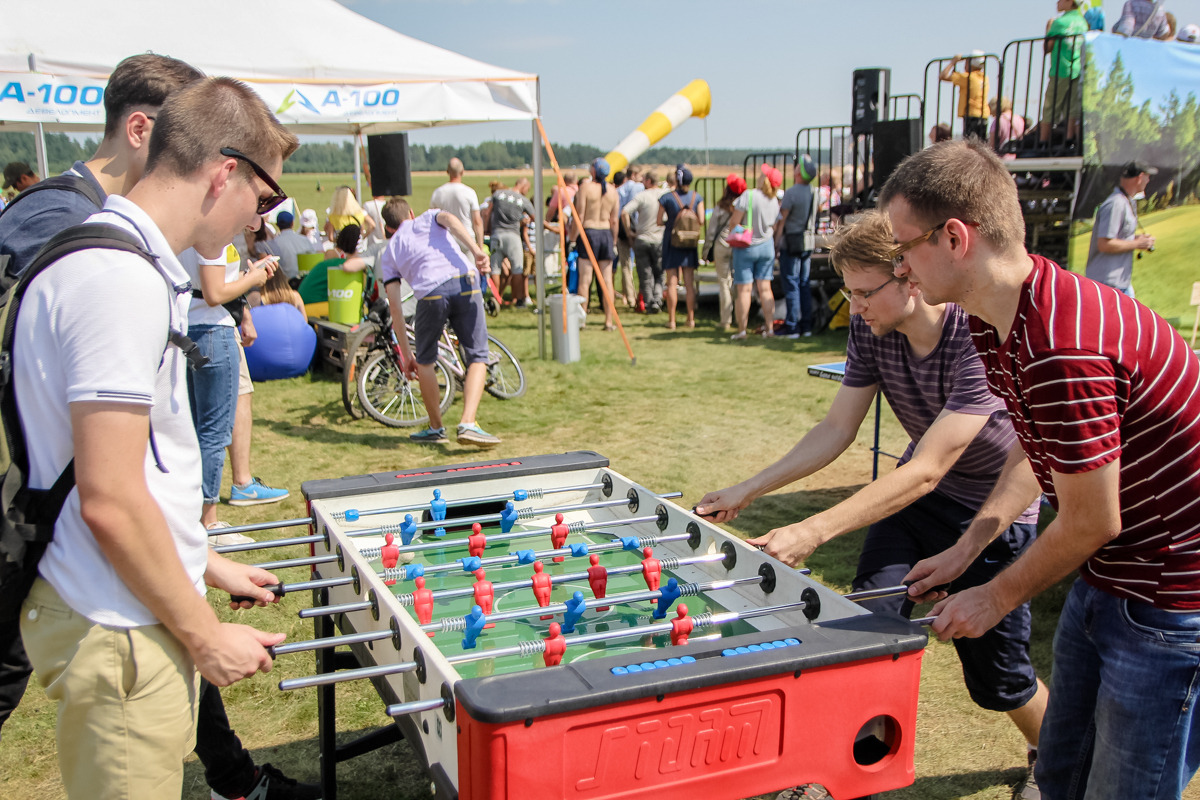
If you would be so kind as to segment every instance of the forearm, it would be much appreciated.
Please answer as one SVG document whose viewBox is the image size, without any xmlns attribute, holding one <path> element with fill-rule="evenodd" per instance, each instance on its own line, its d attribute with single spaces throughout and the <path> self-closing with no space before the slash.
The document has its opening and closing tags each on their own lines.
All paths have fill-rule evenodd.
<svg viewBox="0 0 1200 800">
<path fill-rule="evenodd" d="M 478 210 L 472 213 L 472 226 L 475 242 L 478 248 L 482 250 L 484 243 L 483 226 L 481 213 Z"/>
<path fill-rule="evenodd" d="M 1131 252 L 1138 249 L 1136 240 L 1128 240 L 1111 238 L 1109 239 L 1101 239 L 1097 245 L 1097 250 L 1102 253 L 1111 254 L 1117 254 Z"/>
<path fill-rule="evenodd" d="M 219 280 L 208 280 L 206 274 L 202 272 L 201 277 L 201 287 L 205 302 L 212 307 L 223 305 L 243 295 L 253 288 L 260 286 L 262 282 L 256 278 L 256 270 L 241 274 L 235 281 L 224 283 L 224 267 L 218 267 L 220 274 Z"/>
<path fill-rule="evenodd" d="M 1020 558 L 991 581 L 991 590 L 999 602 L 1010 610 L 1031 599 L 1077 569 L 1109 540 L 1107 536 L 1098 535 L 1094 529 L 1073 523 L 1061 514 L 1035 540 Z"/>
</svg>

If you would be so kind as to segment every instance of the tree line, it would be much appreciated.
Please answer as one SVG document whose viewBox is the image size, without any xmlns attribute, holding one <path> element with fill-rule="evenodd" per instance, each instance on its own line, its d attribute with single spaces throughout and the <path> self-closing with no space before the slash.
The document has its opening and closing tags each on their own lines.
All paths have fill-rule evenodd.
<svg viewBox="0 0 1200 800">
<path fill-rule="evenodd" d="M 531 141 L 488 141 L 475 145 L 428 145 L 409 143 L 410 167 L 412 171 L 441 171 L 452 157 L 460 158 L 468 170 L 514 170 L 526 168 L 532 163 Z M 284 173 L 350 173 L 354 167 L 354 153 L 351 141 L 302 143 L 296 153 L 284 164 Z M 47 158 L 51 175 L 67 170 L 76 160 L 87 160 L 95 151 L 99 142 L 90 138 L 81 142 L 63 133 L 46 134 Z M 0 166 L 13 161 L 22 161 L 37 166 L 33 135 L 28 133 L 0 132 Z M 672 164 L 676 163 L 701 164 L 705 162 L 705 151 L 698 149 L 660 147 L 651 149 L 636 160 L 642 163 Z M 577 168 L 608 152 L 592 144 L 553 144 L 556 159 L 563 168 Z M 708 152 L 709 163 L 741 165 L 748 154 L 756 151 L 748 149 L 713 149 Z M 545 166 L 549 169 L 549 159 L 544 159 Z"/>
</svg>

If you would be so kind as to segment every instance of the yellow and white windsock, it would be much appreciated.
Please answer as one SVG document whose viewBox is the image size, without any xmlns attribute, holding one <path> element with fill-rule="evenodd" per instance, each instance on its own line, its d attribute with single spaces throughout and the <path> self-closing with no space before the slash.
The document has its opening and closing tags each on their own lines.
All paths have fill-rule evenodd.
<svg viewBox="0 0 1200 800">
<path fill-rule="evenodd" d="M 660 106 L 633 132 L 624 139 L 605 157 L 613 173 L 624 169 L 635 159 L 666 136 L 676 127 L 691 117 L 705 118 L 709 113 L 711 105 L 711 96 L 708 84 L 704 80 L 696 79 L 672 96 Z"/>
</svg>

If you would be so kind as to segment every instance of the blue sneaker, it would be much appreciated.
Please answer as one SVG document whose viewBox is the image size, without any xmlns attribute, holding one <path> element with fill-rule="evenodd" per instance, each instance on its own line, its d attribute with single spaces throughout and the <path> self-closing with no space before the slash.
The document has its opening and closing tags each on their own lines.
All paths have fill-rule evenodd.
<svg viewBox="0 0 1200 800">
<path fill-rule="evenodd" d="M 485 431 L 476 423 L 459 424 L 457 428 L 457 442 L 461 444 L 471 444 L 485 449 L 493 447 L 501 443 L 500 438 Z"/>
<path fill-rule="evenodd" d="M 410 441 L 419 443 L 436 444 L 446 443 L 449 441 L 444 427 L 434 428 L 428 427 L 418 432 L 414 433 L 409 436 Z"/>
<path fill-rule="evenodd" d="M 278 502 L 290 496 L 289 490 L 270 487 L 266 485 L 258 477 L 252 477 L 251 481 L 244 486 L 231 486 L 230 498 L 228 504 L 234 506 L 246 506 Z"/>
</svg>

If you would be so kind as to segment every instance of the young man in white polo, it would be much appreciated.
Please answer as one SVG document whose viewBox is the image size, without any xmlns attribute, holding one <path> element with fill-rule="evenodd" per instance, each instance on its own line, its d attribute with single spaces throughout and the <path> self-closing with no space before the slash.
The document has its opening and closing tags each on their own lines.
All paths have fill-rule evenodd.
<svg viewBox="0 0 1200 800">
<path fill-rule="evenodd" d="M 58 759 L 69 798 L 134 798 L 179 796 L 182 788 L 182 761 L 193 745 L 198 676 L 223 686 L 272 667 L 266 647 L 283 639 L 243 625 L 220 623 L 204 597 L 204 584 L 265 603 L 276 598 L 261 586 L 275 581 L 271 574 L 211 553 L 200 520 L 200 454 L 188 407 L 184 353 L 169 342 L 169 333 L 184 330 L 191 286 L 174 254 L 190 248 L 215 257 L 241 228 L 260 225 L 259 213 L 278 203 L 282 162 L 298 144 L 247 86 L 228 79 L 204 79 L 174 93 L 157 113 L 144 178 L 123 197 L 113 195 L 89 222 L 110 224 L 128 232 L 157 258 L 153 266 L 134 253 L 87 249 L 59 259 L 31 283 L 17 322 L 14 343 L 14 379 L 21 422 L 30 447 L 30 486 L 49 487 L 73 457 L 77 487 L 67 499 L 33 588 L 22 609 L 21 632 L 40 681 L 58 708 Z"/>
</svg>

